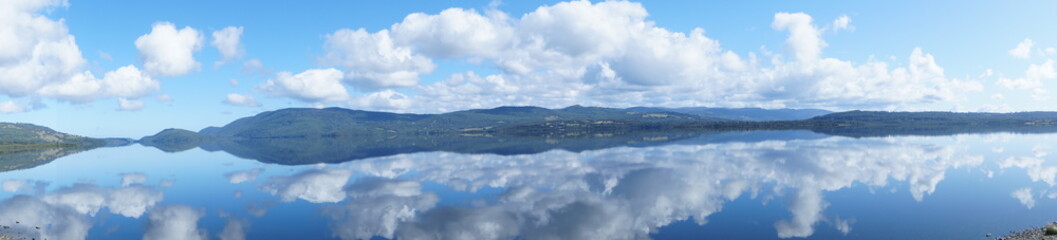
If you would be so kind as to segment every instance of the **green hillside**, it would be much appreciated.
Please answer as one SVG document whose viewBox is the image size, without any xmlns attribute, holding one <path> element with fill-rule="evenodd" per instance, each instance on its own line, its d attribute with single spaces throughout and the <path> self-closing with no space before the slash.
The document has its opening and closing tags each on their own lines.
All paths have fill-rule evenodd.
<svg viewBox="0 0 1057 240">
<path fill-rule="evenodd" d="M 223 138 L 295 138 L 351 136 L 384 136 L 486 131 L 516 124 L 555 121 L 589 121 L 610 120 L 657 123 L 662 122 L 700 122 L 717 121 L 718 119 L 672 112 L 638 112 L 621 109 L 573 106 L 561 109 L 550 109 L 535 107 L 502 107 L 490 109 L 469 110 L 440 114 L 406 114 L 364 111 L 339 108 L 313 109 L 303 108 L 284 109 L 262 113 L 255 116 L 239 119 L 219 128 L 206 128 L 198 133 L 205 135 Z"/>
<path fill-rule="evenodd" d="M 59 132 L 46 127 L 31 124 L 19 123 L 0 123 L 0 152 L 55 148 L 70 147 L 99 147 L 106 144 L 103 140 L 73 135 Z"/>
</svg>

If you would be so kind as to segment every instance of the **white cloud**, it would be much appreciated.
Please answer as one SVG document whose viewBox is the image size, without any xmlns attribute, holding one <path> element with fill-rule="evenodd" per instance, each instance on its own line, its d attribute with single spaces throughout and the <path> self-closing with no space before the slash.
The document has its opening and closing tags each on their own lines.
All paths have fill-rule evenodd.
<svg viewBox="0 0 1057 240">
<path fill-rule="evenodd" d="M 127 173 L 125 174 L 121 174 L 122 179 L 121 181 L 121 185 L 126 187 L 131 185 L 134 184 L 140 184 L 145 183 L 148 177 L 146 174 L 140 173 Z"/>
<path fill-rule="evenodd" d="M 813 235 L 814 231 L 814 224 L 822 219 L 821 211 L 826 208 L 828 204 L 823 200 L 818 190 L 804 189 L 800 189 L 794 199 L 791 200 L 790 209 L 794 218 L 788 221 L 784 220 L 775 223 L 775 227 L 778 233 L 778 238 L 790 238 L 795 237 L 804 238 Z"/>
<path fill-rule="evenodd" d="M 160 84 L 145 74 L 139 71 L 139 69 L 131 65 L 129 65 L 107 73 L 103 79 L 102 84 L 107 96 L 130 98 L 139 98 L 147 95 L 160 89 Z"/>
<path fill-rule="evenodd" d="M 370 109 L 382 110 L 397 111 L 409 108 L 412 103 L 410 97 L 393 90 L 387 89 L 379 92 L 376 92 L 361 96 L 349 101 L 349 106 L 353 108 Z"/>
<path fill-rule="evenodd" d="M 85 239 L 93 223 L 87 217 L 94 217 L 101 209 L 107 209 L 111 214 L 132 218 L 138 218 L 163 199 L 163 193 L 147 186 L 137 185 L 115 188 L 100 187 L 90 183 L 84 183 L 58 189 L 49 193 L 44 192 L 46 182 L 18 180 L 19 188 L 31 183 L 37 192 L 31 195 L 19 194 L 0 202 L 0 219 L 16 219 L 22 223 L 8 226 L 4 228 L 5 233 L 26 233 L 18 235 L 25 238 L 48 239 Z M 9 185 L 9 181 L 4 181 L 4 190 L 18 190 Z M 33 229 L 36 225 L 43 228 Z"/>
<path fill-rule="evenodd" d="M 368 159 L 328 167 L 367 176 L 347 185 L 345 204 L 328 206 L 323 211 L 334 221 L 329 224 L 337 236 L 346 239 L 366 238 L 374 235 L 400 239 L 437 238 L 506 239 L 518 236 L 529 239 L 648 239 L 651 230 L 678 221 L 692 221 L 703 225 L 728 202 L 752 199 L 765 202 L 772 197 L 785 198 L 791 217 L 773 224 L 779 236 L 811 236 L 820 222 L 831 221 L 840 231 L 850 231 L 851 221 L 826 216 L 828 193 L 859 187 L 882 189 L 906 187 L 905 196 L 921 202 L 941 186 L 946 171 L 977 169 L 984 163 L 984 156 L 970 154 L 970 146 L 913 140 L 826 138 L 743 142 L 739 141 L 640 148 L 615 148 L 586 152 L 550 151 L 532 155 L 492 156 L 444 153 L 420 153 Z M 459 207 L 439 206 L 430 201 L 432 193 L 421 188 L 422 183 L 439 184 L 456 191 L 472 193 L 482 189 L 508 189 L 496 199 Z"/>
<path fill-rule="evenodd" d="M 325 64 L 344 66 L 347 81 L 358 88 L 371 89 L 395 87 L 406 87 L 416 85 L 419 81 L 419 75 L 431 73 L 435 67 L 431 60 L 420 55 L 414 54 L 410 48 L 394 44 L 388 30 L 384 30 L 374 33 L 369 33 L 362 29 L 354 30 L 342 29 L 326 36 L 326 42 L 324 46 L 326 54 L 322 59 Z"/>
<path fill-rule="evenodd" d="M 1008 51 L 1008 54 L 1013 57 L 1025 59 L 1030 58 L 1034 44 L 1033 39 L 1027 38 L 1021 42 L 1014 48 Z"/>
<path fill-rule="evenodd" d="M 224 64 L 227 60 L 240 57 L 244 54 L 244 50 L 240 44 L 240 40 L 243 33 L 243 27 L 238 27 L 230 26 L 217 31 L 212 32 L 213 41 L 210 43 L 221 53 L 222 60 L 218 62 L 218 66 Z"/>
<path fill-rule="evenodd" d="M 239 85 L 240 83 L 238 79 L 233 78 L 229 80 L 229 84 L 234 87 L 240 86 Z"/>
<path fill-rule="evenodd" d="M 1011 193 L 1011 196 L 1017 199 L 1024 206 L 1029 209 L 1033 208 L 1035 205 L 1035 201 L 1034 197 L 1030 188 L 1022 188 L 1016 190 Z"/>
<path fill-rule="evenodd" d="M 1057 54 L 1057 48 L 1051 47 L 1049 47 L 1044 50 L 1047 54 L 1053 55 Z"/>
<path fill-rule="evenodd" d="M 343 77 L 342 71 L 332 68 L 327 69 L 310 69 L 298 74 L 294 75 L 289 72 L 279 72 L 275 78 L 269 80 L 265 83 L 258 86 L 257 89 L 270 93 L 273 96 L 279 96 L 290 97 L 309 102 L 332 102 L 344 100 L 348 98 L 348 92 L 340 81 Z"/>
<path fill-rule="evenodd" d="M 290 202 L 296 199 L 301 199 L 313 203 L 332 203 L 342 201 L 345 197 L 342 188 L 351 176 L 351 171 L 336 169 L 311 169 L 291 176 L 279 176 L 271 178 L 267 184 L 261 186 L 262 190 L 279 197 L 282 202 Z"/>
<path fill-rule="evenodd" d="M 1025 76 L 1030 79 L 1037 79 L 1044 80 L 1057 79 L 1057 70 L 1055 70 L 1055 61 L 1052 59 L 1048 59 L 1045 63 L 1041 64 L 1034 64 L 1030 65 L 1028 69 L 1025 73 Z"/>
<path fill-rule="evenodd" d="M 881 109 L 903 108 L 920 104 L 944 104 L 966 100 L 966 92 L 982 91 L 983 86 L 977 82 L 948 78 L 935 57 L 919 48 L 910 49 L 907 63 L 892 63 L 873 60 L 863 63 L 824 57 L 825 42 L 821 37 L 822 29 L 814 25 L 813 18 L 805 13 L 777 13 L 772 28 L 789 33 L 786 43 L 791 56 L 764 54 L 768 59 L 762 59 L 755 53 L 741 54 L 723 49 L 718 41 L 705 36 L 705 29 L 677 32 L 655 26 L 645 8 L 639 3 L 611 1 L 601 2 L 573 1 L 540 7 L 517 18 L 495 9 L 488 9 L 483 14 L 474 10 L 454 8 L 435 14 L 412 13 L 390 28 L 373 33 L 362 30 L 340 30 L 327 36 L 326 54 L 320 58 L 323 64 L 342 66 L 345 71 L 345 83 L 364 93 L 362 97 L 350 99 L 350 106 L 359 106 L 377 110 L 431 112 L 514 105 L 561 107 L 576 104 L 617 107 L 650 106 L 795 107 Z M 462 61 L 484 67 L 493 67 L 498 73 L 482 76 L 469 72 L 452 74 L 442 81 L 420 85 L 419 76 L 432 72 L 434 59 Z M 394 104 L 366 104 L 364 99 L 394 96 L 394 88 L 405 88 L 397 92 L 409 99 Z M 850 18 L 843 15 L 826 28 L 851 29 Z M 303 101 L 316 102 L 320 100 L 301 97 Z"/>
<path fill-rule="evenodd" d="M 1051 166 L 1043 166 L 1045 160 L 1039 157 L 1010 157 L 998 162 L 1000 168 L 1005 168 L 1016 167 L 1025 169 L 1028 176 L 1032 181 L 1040 182 L 1044 182 L 1051 186 L 1057 186 L 1057 167 Z"/>
<path fill-rule="evenodd" d="M 136 39 L 135 44 L 144 62 L 144 68 L 146 72 L 153 76 L 177 76 L 185 74 L 198 69 L 200 65 L 193 57 L 193 53 L 201 49 L 203 42 L 203 36 L 196 30 L 187 26 L 178 30 L 174 24 L 167 22 L 160 22 L 154 24 L 150 33 L 143 35 Z"/>
<path fill-rule="evenodd" d="M 18 2 L 6 1 L 0 4 L 0 45 L 6 46 L 0 51 L 0 94 L 16 98 L 25 97 L 33 98 L 44 97 L 75 103 L 86 103 L 102 98 L 120 97 L 134 99 L 148 95 L 160 89 L 160 84 L 141 72 L 137 67 L 129 65 L 107 73 L 100 80 L 90 71 L 86 71 L 87 64 L 74 40 L 74 36 L 70 35 L 63 20 L 52 20 L 38 13 L 44 9 L 66 5 L 65 1 L 34 1 Z M 8 102 L 1 104 L 0 111 L 5 112 L 27 111 L 38 108 L 35 104 L 20 104 L 16 102 Z"/>
<path fill-rule="evenodd" d="M 53 7 L 66 6 L 66 1 L 3 1 L 0 5 L 0 45 L 4 46 L 0 51 L 0 94 L 16 97 L 21 97 L 34 94 L 38 89 L 46 85 L 60 83 L 79 73 L 87 64 L 74 40 L 74 36 L 69 34 L 67 27 L 62 20 L 53 20 L 39 13 L 45 9 Z"/>
<path fill-rule="evenodd" d="M 145 103 L 143 101 L 139 100 L 132 100 L 124 98 L 119 98 L 118 100 L 119 106 L 119 110 L 126 111 L 136 111 L 141 110 L 145 107 Z"/>
<path fill-rule="evenodd" d="M 818 59 L 822 49 L 828 45 L 820 38 L 820 31 L 812 25 L 813 20 L 811 16 L 804 13 L 789 13 L 781 12 L 775 14 L 772 26 L 775 30 L 784 30 L 789 31 L 790 36 L 786 41 L 793 53 L 794 57 L 800 61 L 812 61 Z"/>
<path fill-rule="evenodd" d="M 205 230 L 197 228 L 197 221 L 205 214 L 188 206 L 180 205 L 171 205 L 169 206 L 160 206 L 153 209 L 149 215 L 149 220 L 143 238 L 148 240 L 179 239 L 191 240 L 198 239 L 209 239 Z"/>
<path fill-rule="evenodd" d="M 226 96 L 226 99 L 222 102 L 231 105 L 237 106 L 258 107 L 262 105 L 253 97 L 254 96 L 231 93 Z"/>
<path fill-rule="evenodd" d="M 392 33 L 394 41 L 406 46 L 410 46 L 428 56 L 445 58 L 469 56 L 483 56 L 492 57 L 496 54 L 510 47 L 513 42 L 513 30 L 507 22 L 507 16 L 501 12 L 490 10 L 491 16 L 483 16 L 472 10 L 449 8 L 436 15 L 432 15 L 421 13 L 414 13 L 405 17 L 403 21 L 392 26 Z"/>
<path fill-rule="evenodd" d="M 24 180 L 4 180 L 0 185 L 2 185 L 2 190 L 8 192 L 14 192 L 18 191 L 21 187 L 27 184 L 28 182 Z"/>
<path fill-rule="evenodd" d="M 249 225 L 248 221 L 232 219 L 228 219 L 228 220 L 223 229 L 218 235 L 218 238 L 222 240 L 246 240 L 245 232 Z"/>
<path fill-rule="evenodd" d="M 4 102 L 0 102 L 0 113 L 15 113 L 22 112 L 26 110 L 23 106 L 13 101 L 2 101 Z"/>
<path fill-rule="evenodd" d="M 997 85 L 1009 89 L 1019 89 L 1021 90 L 1030 89 L 1034 91 L 1036 95 L 1047 90 L 1042 88 L 1044 85 L 1044 80 L 1057 79 L 1057 68 L 1055 68 L 1055 63 L 1053 59 L 1050 59 L 1042 64 L 1031 64 L 1025 72 L 1024 77 L 1016 78 L 1007 78 L 1003 77 L 998 79 L 995 83 Z"/>
<path fill-rule="evenodd" d="M 255 180 L 257 176 L 265 169 L 262 168 L 258 168 L 249 170 L 233 172 L 223 175 L 228 178 L 230 183 L 235 184 Z"/>
<path fill-rule="evenodd" d="M 372 177 L 367 177 L 350 184 L 347 190 L 348 198 L 347 203 L 343 205 L 325 207 L 325 215 L 336 221 L 329 224 L 334 233 L 343 239 L 368 239 L 375 236 L 381 236 L 387 238 L 393 238 L 398 226 L 402 223 L 413 220 L 416 214 L 434 207 L 441 199 L 433 193 L 422 193 L 422 183 L 414 181 L 404 181 Z"/>
<path fill-rule="evenodd" d="M 128 217 L 137 218 L 163 199 L 163 195 L 161 192 L 145 186 L 139 185 L 128 186 L 119 188 L 102 188 L 94 185 L 86 184 L 81 184 L 61 189 L 42 197 L 42 200 L 50 204 L 70 207 L 79 213 L 84 215 L 95 216 L 102 208 L 106 207 L 111 213 L 118 214 Z"/>
<path fill-rule="evenodd" d="M 842 30 L 852 30 L 855 28 L 854 27 L 850 25 L 851 21 L 851 18 L 846 15 L 842 15 L 836 19 L 831 23 L 830 28 L 833 32 L 836 32 Z"/>
</svg>

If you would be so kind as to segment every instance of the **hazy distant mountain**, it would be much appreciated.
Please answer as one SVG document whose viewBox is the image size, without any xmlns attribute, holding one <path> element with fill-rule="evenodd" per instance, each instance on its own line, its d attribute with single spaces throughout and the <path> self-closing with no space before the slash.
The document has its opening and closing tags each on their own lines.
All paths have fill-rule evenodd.
<svg viewBox="0 0 1057 240">
<path fill-rule="evenodd" d="M 819 109 L 773 109 L 751 108 L 718 108 L 696 107 L 672 108 L 644 107 L 634 107 L 626 109 L 631 111 L 654 112 L 675 112 L 700 116 L 740 121 L 780 121 L 803 120 L 831 113 L 831 111 Z"/>
</svg>

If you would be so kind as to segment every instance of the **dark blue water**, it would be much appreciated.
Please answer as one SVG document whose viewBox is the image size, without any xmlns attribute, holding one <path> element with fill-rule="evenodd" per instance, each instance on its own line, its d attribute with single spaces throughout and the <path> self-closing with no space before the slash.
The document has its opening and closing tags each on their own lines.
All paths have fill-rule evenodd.
<svg viewBox="0 0 1057 240">
<path fill-rule="evenodd" d="M 67 156 L 38 167 L 1 173 L 0 214 L 0 234 L 49 239 L 356 239 L 385 238 L 416 239 L 841 239 L 983 239 L 986 233 L 1000 234 L 1057 220 L 1057 162 L 1053 161 L 1057 135 L 1025 135 L 1003 134 L 926 137 L 845 138 L 798 132 L 772 132 L 743 137 L 695 139 L 576 152 L 554 150 L 536 154 L 509 155 L 424 152 L 363 159 L 335 164 L 289 166 L 270 164 L 199 149 L 170 153 L 142 146 L 98 149 Z"/>
</svg>

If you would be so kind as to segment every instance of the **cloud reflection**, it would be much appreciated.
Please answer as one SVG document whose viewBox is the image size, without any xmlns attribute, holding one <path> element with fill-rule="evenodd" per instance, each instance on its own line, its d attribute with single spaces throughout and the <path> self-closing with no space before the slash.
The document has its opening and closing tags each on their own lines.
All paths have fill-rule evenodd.
<svg viewBox="0 0 1057 240">
<path fill-rule="evenodd" d="M 301 180 L 316 174 L 340 176 L 334 181 L 324 181 L 315 189 L 334 189 L 334 183 L 345 180 L 343 169 L 377 177 L 358 180 L 345 189 L 348 202 L 325 210 L 332 217 L 335 234 L 345 240 L 377 236 L 413 239 L 428 238 L 504 239 L 519 236 L 531 239 L 647 239 L 650 232 L 674 222 L 689 219 L 704 225 L 711 214 L 721 211 L 725 203 L 745 196 L 769 198 L 793 193 L 785 203 L 793 217 L 773 224 L 779 238 L 811 236 L 819 223 L 827 222 L 846 235 L 852 222 L 824 214 L 828 204 L 824 199 L 825 192 L 835 191 L 861 184 L 877 187 L 886 186 L 890 180 L 908 182 L 910 197 L 920 201 L 932 194 L 948 169 L 980 166 L 983 162 L 983 156 L 965 154 L 967 146 L 938 145 L 911 140 L 830 138 L 821 140 L 742 142 L 700 145 L 674 145 L 646 148 L 617 148 L 577 153 L 554 151 L 531 155 L 502 156 L 441 153 L 412 154 L 350 162 L 325 170 L 312 170 L 282 179 L 286 182 L 311 183 Z M 472 207 L 437 206 L 423 197 L 430 194 L 421 192 L 420 182 L 435 182 L 459 191 L 474 192 L 485 187 L 507 188 L 499 200 Z M 308 186 L 296 187 L 297 191 L 283 191 L 296 184 L 275 184 L 275 194 L 286 201 L 295 197 L 311 196 Z M 341 201 L 329 193 L 307 199 Z"/>
<path fill-rule="evenodd" d="M 128 186 L 116 187 L 103 187 L 90 183 L 81 183 L 55 190 L 49 193 L 45 193 L 43 187 L 33 195 L 17 195 L 6 200 L 0 202 L 0 220 L 7 222 L 21 222 L 11 226 L 14 232 L 22 233 L 24 237 L 40 239 L 85 239 L 92 224 L 88 217 L 94 217 L 103 209 L 107 209 L 111 213 L 132 218 L 139 218 L 163 199 L 163 193 L 151 187 L 129 182 Z M 43 186 L 48 184 L 43 182 L 33 182 L 34 185 Z"/>
</svg>

